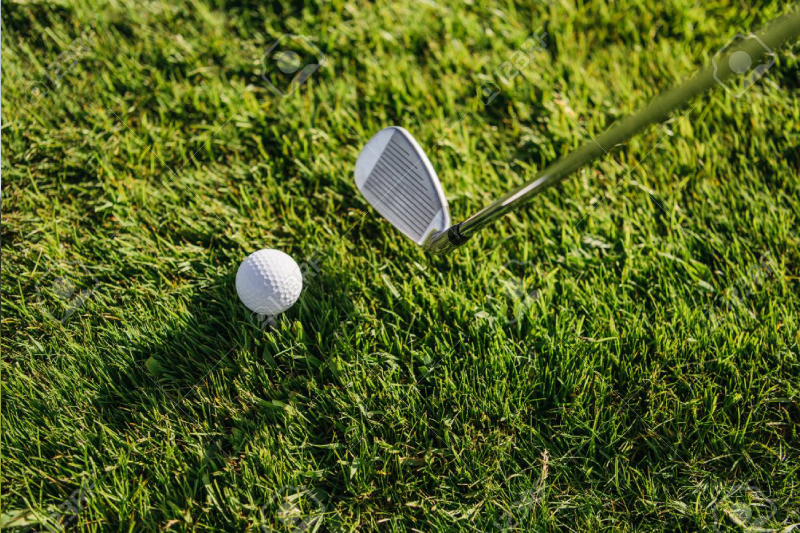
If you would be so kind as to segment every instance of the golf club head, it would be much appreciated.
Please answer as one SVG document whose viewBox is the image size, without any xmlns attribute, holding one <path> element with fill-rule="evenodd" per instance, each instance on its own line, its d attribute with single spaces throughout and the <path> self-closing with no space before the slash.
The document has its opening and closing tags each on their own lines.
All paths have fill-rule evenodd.
<svg viewBox="0 0 800 533">
<path fill-rule="evenodd" d="M 400 231 L 419 245 L 424 245 L 431 238 L 450 227 L 450 218 L 446 199 L 437 175 L 423 150 L 407 130 L 394 126 L 383 129 L 370 139 L 360 154 L 355 166 L 355 182 L 362 194 L 377 211 Z"/>
</svg>

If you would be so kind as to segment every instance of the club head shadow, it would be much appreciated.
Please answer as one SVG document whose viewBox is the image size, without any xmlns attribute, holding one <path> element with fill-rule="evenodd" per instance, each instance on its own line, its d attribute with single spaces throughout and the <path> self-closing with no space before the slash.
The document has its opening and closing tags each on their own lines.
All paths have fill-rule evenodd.
<svg viewBox="0 0 800 533">
<path fill-rule="evenodd" d="M 446 199 L 438 177 L 425 153 L 409 132 L 400 127 L 393 126 L 381 130 L 369 140 L 359 156 L 355 166 L 355 179 L 357 187 L 369 203 L 386 219 L 400 231 L 419 245 L 424 246 L 434 237 L 450 227 L 450 218 Z"/>
</svg>

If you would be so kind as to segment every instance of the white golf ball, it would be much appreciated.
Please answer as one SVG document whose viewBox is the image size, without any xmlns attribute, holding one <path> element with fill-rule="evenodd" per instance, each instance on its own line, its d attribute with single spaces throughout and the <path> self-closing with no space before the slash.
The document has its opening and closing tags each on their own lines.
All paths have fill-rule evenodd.
<svg viewBox="0 0 800 533">
<path fill-rule="evenodd" d="M 241 263 L 236 276 L 236 287 L 238 296 L 247 308 L 256 313 L 274 316 L 287 310 L 296 302 L 302 290 L 302 273 L 296 262 L 288 255 L 278 250 L 270 249 L 262 249 L 251 254 Z"/>
</svg>

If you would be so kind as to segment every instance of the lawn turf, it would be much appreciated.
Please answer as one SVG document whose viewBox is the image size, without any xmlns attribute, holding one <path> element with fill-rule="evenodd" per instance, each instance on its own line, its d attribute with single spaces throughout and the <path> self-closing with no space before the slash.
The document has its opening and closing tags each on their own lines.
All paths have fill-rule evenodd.
<svg viewBox="0 0 800 533">
<path fill-rule="evenodd" d="M 455 221 L 464 218 L 709 62 L 735 34 L 753 29 L 792 7 L 782 2 L 600 0 L 535 2 L 276 2 L 244 1 L 10 1 L 2 4 L 2 422 L 0 527 L 61 525 L 80 531 L 313 531 L 486 531 L 591 530 L 648 531 L 741 530 L 742 525 L 783 528 L 800 522 L 800 362 L 800 148 L 800 45 L 782 48 L 765 78 L 738 99 L 722 88 L 704 96 L 488 229 L 448 257 L 429 257 L 374 213 L 353 185 L 353 165 L 366 139 L 387 125 L 402 125 L 419 140 L 440 175 Z M 283 249 L 304 266 L 306 288 L 297 305 L 266 329 L 238 301 L 233 284 L 238 263 L 249 253 L 264 247 Z M 284 34 L 300 35 L 306 56 L 324 56 L 322 67 L 294 92 L 270 61 L 270 46 Z M 533 37 L 537 43 L 528 56 L 517 52 Z"/>
</svg>

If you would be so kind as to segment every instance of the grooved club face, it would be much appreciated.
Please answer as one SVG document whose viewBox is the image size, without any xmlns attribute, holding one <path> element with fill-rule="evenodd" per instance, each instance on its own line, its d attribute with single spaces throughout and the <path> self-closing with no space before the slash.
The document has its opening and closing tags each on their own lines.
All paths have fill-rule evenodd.
<svg viewBox="0 0 800 533">
<path fill-rule="evenodd" d="M 356 162 L 355 173 L 356 185 L 367 200 L 379 213 L 403 233 L 422 246 L 430 236 L 448 228 L 450 224 L 449 214 L 446 200 L 438 178 L 423 150 L 407 131 L 399 127 L 390 127 L 380 131 L 367 143 Z"/>
</svg>

